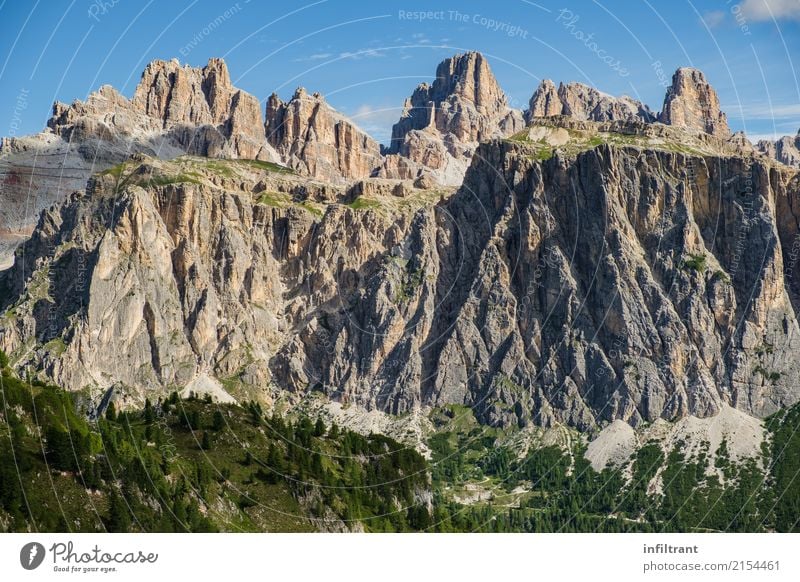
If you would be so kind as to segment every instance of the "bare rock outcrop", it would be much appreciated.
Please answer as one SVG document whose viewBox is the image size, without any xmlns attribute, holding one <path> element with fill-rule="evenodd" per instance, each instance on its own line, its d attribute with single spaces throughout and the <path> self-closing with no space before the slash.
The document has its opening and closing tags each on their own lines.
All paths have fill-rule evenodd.
<svg viewBox="0 0 800 582">
<path fill-rule="evenodd" d="M 130 101 L 110 86 L 104 86 L 84 102 L 76 101 L 69 105 L 56 102 L 48 127 L 56 134 L 79 145 L 86 145 L 85 155 L 103 158 L 106 148 L 127 149 L 128 154 L 136 152 L 171 157 L 178 151 L 204 156 L 275 160 L 275 156 L 264 139 L 260 104 L 254 96 L 232 86 L 226 63 L 213 57 L 203 69 L 180 65 L 177 60 L 167 61 L 156 60 L 148 64 Z"/>
<path fill-rule="evenodd" d="M 522 129 L 524 125 L 521 113 L 508 107 L 507 100 L 483 55 L 475 51 L 445 59 L 438 67 L 434 84 L 422 83 L 405 102 L 401 119 L 394 125 L 388 153 L 403 156 L 420 168 L 435 170 L 442 183 L 458 184 L 478 143 L 496 137 L 508 136 Z"/>
<path fill-rule="evenodd" d="M 286 165 L 316 178 L 337 181 L 368 177 L 381 162 L 380 145 L 348 119 L 329 106 L 318 92 L 310 95 L 303 88 L 299 88 L 288 102 L 282 102 L 275 93 L 267 101 L 265 130 L 267 140 L 279 154 Z"/>
<path fill-rule="evenodd" d="M 531 98 L 526 116 L 528 120 L 536 118 L 551 117 L 561 115 L 572 117 L 578 120 L 585 120 L 601 122 L 608 121 L 640 121 L 648 123 L 655 121 L 656 115 L 644 104 L 627 96 L 613 97 L 587 85 L 575 82 L 566 84 L 561 83 L 557 89 L 552 81 L 544 79 Z"/>
<path fill-rule="evenodd" d="M 800 130 L 794 138 L 787 136 L 783 137 L 774 142 L 763 140 L 759 141 L 756 147 L 760 152 L 786 165 L 800 168 Z"/>
<path fill-rule="evenodd" d="M 731 133 L 727 121 L 726 115 L 721 111 L 718 97 L 716 92 L 706 79 L 704 74 L 695 68 L 679 68 L 673 76 L 672 83 L 668 89 L 659 119 L 662 123 L 684 128 L 691 131 L 707 133 L 722 138 L 729 137 Z"/>
<path fill-rule="evenodd" d="M 798 172 L 760 157 L 700 153 L 668 143 L 665 136 L 619 145 L 590 145 L 541 157 L 538 143 L 496 139 L 479 145 L 461 189 L 441 200 L 436 191 L 408 210 L 414 195 L 403 185 L 381 182 L 356 187 L 345 200 L 337 190 L 309 195 L 314 182 L 276 170 L 273 177 L 251 177 L 238 166 L 220 173 L 213 163 L 205 169 L 163 164 L 155 181 L 153 164 L 142 164 L 120 190 L 112 176 L 98 176 L 92 190 L 46 212 L 24 250 L 25 261 L 0 274 L 0 347 L 10 354 L 12 364 L 72 389 L 125 387 L 140 399 L 209 376 L 240 386 L 245 397 L 263 397 L 266 385 L 297 395 L 316 390 L 334 400 L 397 414 L 453 403 L 471 406 L 482 421 L 496 425 L 564 423 L 584 429 L 618 419 L 636 426 L 653 420 L 711 416 L 728 406 L 760 418 L 798 401 L 800 264 L 792 249 L 798 234 Z M 703 133 L 709 144 L 728 142 Z M 670 135 L 681 130 L 658 126 Z"/>
<path fill-rule="evenodd" d="M 529 108 L 526 114 L 527 119 L 550 117 L 563 114 L 564 107 L 555 84 L 550 79 L 544 79 L 540 84 L 529 101 Z"/>
</svg>

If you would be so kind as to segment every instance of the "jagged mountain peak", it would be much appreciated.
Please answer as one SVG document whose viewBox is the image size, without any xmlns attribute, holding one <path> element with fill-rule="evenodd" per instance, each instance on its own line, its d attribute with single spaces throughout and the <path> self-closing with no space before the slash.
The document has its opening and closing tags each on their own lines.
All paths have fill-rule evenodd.
<svg viewBox="0 0 800 582">
<path fill-rule="evenodd" d="M 319 92 L 309 94 L 304 87 L 298 87 L 289 101 L 284 102 L 274 92 L 267 101 L 264 128 L 267 142 L 277 151 L 283 161 L 292 168 L 315 177 L 333 182 L 369 177 L 381 161 L 380 145 L 353 122 L 328 104 Z"/>
<path fill-rule="evenodd" d="M 783 136 L 775 141 L 765 140 L 761 140 L 756 144 L 756 149 L 762 153 L 786 165 L 800 168 L 800 130 L 795 137 L 787 136 Z"/>
<path fill-rule="evenodd" d="M 382 169 L 382 175 L 398 178 L 397 167 L 401 165 L 406 172 L 413 168 L 411 174 L 433 173 L 439 182 L 449 184 L 460 183 L 467 165 L 478 143 L 491 138 L 511 135 L 525 126 L 521 112 L 509 108 L 506 97 L 502 91 L 484 56 L 477 52 L 468 52 L 445 59 L 437 66 L 435 79 L 432 84 L 422 83 L 405 102 L 400 120 L 393 126 L 391 143 L 388 149 L 389 156 Z M 404 160 L 400 163 L 393 155 L 400 155 Z"/>
<path fill-rule="evenodd" d="M 662 123 L 685 128 L 692 131 L 701 132 L 725 138 L 731 135 L 726 116 L 721 110 L 718 95 L 706 78 L 705 74 L 698 69 L 691 67 L 682 67 L 677 69 L 672 78 L 672 82 L 666 94 L 662 112 L 659 119 Z"/>
<path fill-rule="evenodd" d="M 559 83 L 558 88 L 550 79 L 545 79 L 539 85 L 530 100 L 526 117 L 529 121 L 536 118 L 550 117 L 564 115 L 577 119 L 601 122 L 606 121 L 641 121 L 649 123 L 655 120 L 656 116 L 646 105 L 627 96 L 614 97 L 586 84 L 578 82 Z"/>
<path fill-rule="evenodd" d="M 506 99 L 485 57 L 480 52 L 468 52 L 445 59 L 437 66 L 436 79 L 431 87 L 429 96 L 433 101 L 440 102 L 452 96 L 472 102 L 480 111 L 491 112 L 506 106 Z"/>
</svg>

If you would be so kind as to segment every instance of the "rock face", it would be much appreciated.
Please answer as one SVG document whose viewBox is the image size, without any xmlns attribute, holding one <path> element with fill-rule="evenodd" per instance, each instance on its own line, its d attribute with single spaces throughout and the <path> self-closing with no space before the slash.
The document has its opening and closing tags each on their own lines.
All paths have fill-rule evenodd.
<svg viewBox="0 0 800 582">
<path fill-rule="evenodd" d="M 545 79 L 539 86 L 531 98 L 526 116 L 529 119 L 565 115 L 579 120 L 602 121 L 640 121 L 648 123 L 655 121 L 656 117 L 647 106 L 627 96 L 616 98 L 581 83 L 560 84 L 557 90 L 552 81 Z"/>
<path fill-rule="evenodd" d="M 128 100 L 111 87 L 105 86 L 89 97 L 85 103 L 78 101 L 69 106 L 56 102 L 48 125 L 53 132 L 69 140 L 81 143 L 95 139 L 107 142 L 123 142 L 136 151 L 142 151 L 137 142 L 158 139 L 189 153 L 211 157 L 233 157 L 271 159 L 261 128 L 262 120 L 259 103 L 256 98 L 232 86 L 226 64 L 220 59 L 210 59 L 207 66 L 201 69 L 181 65 L 176 61 L 153 61 L 146 67 L 132 100 Z"/>
<path fill-rule="evenodd" d="M 226 66 L 222 59 L 211 59 L 203 69 L 183 66 L 176 60 L 149 63 L 130 101 L 109 85 L 70 105 L 55 103 L 47 132 L 32 137 L 3 140 L 0 156 L 7 167 L 5 198 L 0 210 L 0 268 L 8 265 L 10 251 L 29 234 L 41 211 L 73 190 L 82 188 L 92 172 L 118 165 L 136 152 L 168 160 L 186 153 L 207 157 L 256 159 L 281 163 L 311 177 L 339 184 L 370 177 L 409 180 L 424 188 L 460 185 L 479 142 L 520 132 L 525 124 L 521 113 L 510 108 L 483 55 L 474 52 L 455 56 L 439 64 L 434 83 L 420 85 L 405 103 L 403 116 L 393 128 L 392 142 L 386 151 L 353 123 L 327 105 L 319 93 L 310 95 L 300 88 L 286 104 L 275 95 L 268 98 L 264 123 L 257 98 L 233 86 Z M 615 98 L 576 82 L 558 86 L 544 80 L 530 101 L 527 120 L 564 115 L 579 121 L 651 123 L 656 117 L 645 105 L 627 97 Z M 717 137 L 728 133 L 715 94 L 698 71 L 684 69 L 677 72 L 661 120 L 694 131 L 701 126 Z M 788 142 L 774 145 L 773 156 L 793 163 L 794 149 Z M 739 138 L 744 153 L 749 145 Z"/>
<path fill-rule="evenodd" d="M 479 142 L 496 137 L 511 135 L 524 127 L 521 113 L 508 107 L 506 98 L 484 58 L 480 53 L 470 52 L 444 60 L 437 68 L 435 80 L 432 85 L 421 84 L 405 102 L 401 119 L 394 125 L 388 153 L 405 157 L 411 162 L 425 168 L 435 170 L 443 183 L 460 183 L 465 168 Z"/>
<path fill-rule="evenodd" d="M 312 176 L 329 181 L 338 181 L 368 177 L 381 162 L 380 147 L 378 143 L 327 104 L 317 92 L 310 96 L 303 88 L 299 88 L 290 101 L 284 103 L 274 93 L 267 101 L 265 130 L 267 140 L 279 154 L 284 164 Z"/>
<path fill-rule="evenodd" d="M 759 141 L 756 147 L 762 153 L 784 164 L 794 167 L 800 167 L 800 130 L 795 138 L 785 136 L 775 142 L 763 140 Z"/>
<path fill-rule="evenodd" d="M 110 86 L 103 86 L 84 101 L 75 101 L 69 105 L 55 102 L 46 132 L 27 137 L 3 140 L 0 156 L 10 170 L 6 177 L 0 214 L 0 267 L 5 267 L 18 240 L 29 234 L 41 211 L 76 189 L 83 190 L 91 174 L 121 163 L 137 153 L 168 159 L 187 153 L 201 156 L 279 161 L 278 156 L 265 139 L 259 101 L 251 95 L 232 86 L 226 64 L 220 59 L 210 59 L 205 68 L 182 66 L 176 61 L 153 61 L 146 68 L 131 101 Z"/>
<path fill-rule="evenodd" d="M 673 76 L 671 87 L 667 91 L 662 112 L 658 119 L 663 123 L 698 132 L 703 132 L 723 138 L 730 136 L 730 131 L 725 114 L 721 111 L 718 97 L 716 92 L 707 81 L 703 73 L 695 68 L 679 68 Z"/>
<path fill-rule="evenodd" d="M 268 177 L 193 169 L 202 179 L 173 184 L 166 175 L 183 176 L 188 169 L 166 165 L 154 182 L 152 167 L 139 167 L 120 191 L 110 176 L 97 178 L 91 191 L 45 213 L 24 251 L 25 262 L 0 274 L 0 344 L 16 367 L 26 367 L 71 389 L 125 387 L 141 398 L 149 390 L 161 393 L 206 375 L 251 388 L 260 399 L 267 385 L 297 394 L 318 390 L 335 400 L 398 414 L 451 402 L 471 406 L 483 421 L 500 425 L 565 423 L 585 429 L 616 418 L 635 425 L 661 418 L 713 415 L 726 405 L 759 417 L 798 401 L 800 266 L 790 248 L 798 235 L 800 180 L 795 170 L 747 157 L 683 154 L 666 147 L 600 146 L 543 160 L 527 144 L 500 140 L 481 144 L 460 190 L 437 203 L 423 203 L 414 210 L 385 212 L 397 194 L 377 188 L 368 210 L 322 190 L 298 204 L 282 204 L 278 192 L 308 192 L 313 184 L 298 178 Z M 312 200 L 326 200 L 324 208 L 308 208 Z"/>
<path fill-rule="evenodd" d="M 482 55 L 471 53 L 443 61 L 432 86 L 421 85 L 408 101 L 388 155 L 382 158 L 377 144 L 315 96 L 299 90 L 288 103 L 270 97 L 264 126 L 254 99 L 231 86 L 225 65 L 213 59 L 202 71 L 160 61 L 148 67 L 132 101 L 105 87 L 82 103 L 55 107 L 47 142 L 54 152 L 78 151 L 63 168 L 88 176 L 97 158 L 107 165 L 133 143 L 153 156 L 136 155 L 45 210 L 11 268 L 0 273 L 0 345 L 18 370 L 28 369 L 67 388 L 100 394 L 113 387 L 141 402 L 145 396 L 195 386 L 231 390 L 237 398 L 267 399 L 273 389 L 299 395 L 316 390 L 337 401 L 397 414 L 453 403 L 472 407 L 483 422 L 501 425 L 565 423 L 583 429 L 618 419 L 636 426 L 653 420 L 712 415 L 728 406 L 761 417 L 798 401 L 800 277 L 798 255 L 800 178 L 796 170 L 754 155 L 741 135 L 731 137 L 713 90 L 696 70 L 678 70 L 660 124 L 647 123 L 648 109 L 625 98 L 616 99 L 579 84 L 542 84 L 531 101 L 530 117 L 553 116 L 512 140 L 498 139 L 521 129 L 521 114 L 510 110 Z M 289 161 L 297 174 L 264 161 L 186 158 L 158 161 L 165 149 L 231 157 L 272 156 Z M 35 152 L 26 140 L 8 140 L 1 150 L 21 167 Z M 459 181 L 469 162 L 460 190 L 443 193 L 440 182 Z"/>
<path fill-rule="evenodd" d="M 529 108 L 526 114 L 526 118 L 540 118 L 556 116 L 563 113 L 564 106 L 559 96 L 557 88 L 552 81 L 548 79 L 544 79 L 537 88 L 530 100 L 529 104 Z"/>
</svg>

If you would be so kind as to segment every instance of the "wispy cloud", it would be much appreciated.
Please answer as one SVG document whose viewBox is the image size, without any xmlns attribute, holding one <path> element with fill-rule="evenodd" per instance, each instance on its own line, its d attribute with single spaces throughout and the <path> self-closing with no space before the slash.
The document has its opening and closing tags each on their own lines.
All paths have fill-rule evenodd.
<svg viewBox="0 0 800 582">
<path fill-rule="evenodd" d="M 759 133 L 747 134 L 747 138 L 754 144 L 760 141 L 764 141 L 775 142 L 785 137 L 793 138 L 796 135 L 793 133 L 785 134 L 787 133 L 777 133 L 773 132 L 771 133 Z"/>
<path fill-rule="evenodd" d="M 412 43 L 419 44 L 430 44 L 431 40 L 423 33 L 413 33 L 412 36 Z"/>
<path fill-rule="evenodd" d="M 346 51 L 339 54 L 339 58 L 357 60 L 365 58 L 377 58 L 386 56 L 386 52 L 379 49 L 368 48 L 355 51 Z"/>
<path fill-rule="evenodd" d="M 773 16 L 776 19 L 795 19 L 800 20 L 800 1 L 796 0 L 745 0 L 740 4 L 742 14 L 746 17 L 756 21 L 772 20 Z"/>
<path fill-rule="evenodd" d="M 756 144 L 760 141 L 768 141 L 773 142 L 777 141 L 781 137 L 774 133 L 764 133 L 762 134 L 748 134 L 747 137 L 751 143 Z"/>
<path fill-rule="evenodd" d="M 724 111 L 733 112 L 737 114 L 742 114 L 745 118 L 758 119 L 773 119 L 796 118 L 800 117 L 800 104 L 772 104 L 761 104 L 751 104 L 742 106 L 731 104 L 723 108 Z"/>
<path fill-rule="evenodd" d="M 376 106 L 369 104 L 362 104 L 355 109 L 349 117 L 362 129 L 371 135 L 377 140 L 387 144 L 391 136 L 391 129 L 393 124 L 397 122 L 402 112 L 402 108 L 396 105 Z"/>
<path fill-rule="evenodd" d="M 726 18 L 726 13 L 720 10 L 703 13 L 702 19 L 709 28 L 716 28 L 724 22 Z"/>
<path fill-rule="evenodd" d="M 327 59 L 333 56 L 332 53 L 317 53 L 307 56 L 294 59 L 295 62 L 307 62 Z"/>
</svg>

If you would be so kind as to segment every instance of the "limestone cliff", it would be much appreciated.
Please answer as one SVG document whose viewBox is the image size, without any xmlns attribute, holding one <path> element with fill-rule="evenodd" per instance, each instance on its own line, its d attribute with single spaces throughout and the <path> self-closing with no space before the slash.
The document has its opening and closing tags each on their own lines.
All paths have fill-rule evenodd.
<svg viewBox="0 0 800 582">
<path fill-rule="evenodd" d="M 552 81 L 544 79 L 531 98 L 526 115 L 527 119 L 541 118 L 564 115 L 580 120 L 601 121 L 640 121 L 649 123 L 655 121 L 656 115 L 644 104 L 626 96 L 616 98 L 581 83 L 561 83 L 557 90 Z"/>
<path fill-rule="evenodd" d="M 351 122 L 328 105 L 318 93 L 310 95 L 300 87 L 289 102 L 284 103 L 274 93 L 267 101 L 265 130 L 267 140 L 276 150 L 285 164 L 309 175 L 332 182 L 369 177 L 381 161 L 380 145 Z"/>
<path fill-rule="evenodd" d="M 477 145 L 481 141 L 513 134 L 524 127 L 521 113 L 508 107 L 507 100 L 499 86 L 485 58 L 480 53 L 471 52 L 450 57 L 439 64 L 433 84 L 422 83 L 405 102 L 401 119 L 393 127 L 388 154 L 402 156 L 418 167 L 420 173 L 425 169 L 432 170 L 440 182 L 458 185 Z M 407 177 L 393 175 L 392 170 L 399 162 L 389 160 L 382 173 L 388 177 Z"/>
<path fill-rule="evenodd" d="M 268 399 L 268 388 L 300 395 L 316 390 L 337 401 L 397 413 L 450 403 L 470 405 L 485 423 L 551 425 L 562 422 L 585 429 L 617 418 L 636 425 L 656 419 L 714 415 L 724 404 L 760 417 L 798 400 L 798 259 L 791 246 L 798 235 L 797 204 L 800 188 L 797 172 L 762 158 L 698 151 L 668 139 L 672 133 L 634 143 L 630 135 L 604 132 L 580 147 L 545 149 L 536 141 L 494 140 L 480 145 L 461 189 L 441 199 L 439 192 L 409 191 L 390 181 L 366 182 L 355 191 L 240 162 L 136 162 L 117 175 L 97 176 L 90 190 L 45 213 L 16 266 L 0 275 L 0 347 L 10 354 L 13 364 L 69 387 L 99 393 L 112 386 L 136 399 L 199 381 L 218 382 L 237 397 Z"/>
<path fill-rule="evenodd" d="M 794 138 L 787 136 L 783 137 L 774 142 L 763 140 L 759 141 L 757 145 L 757 149 L 764 154 L 784 164 L 794 167 L 800 167 L 800 130 Z"/>
<path fill-rule="evenodd" d="M 659 119 L 663 123 L 698 132 L 703 132 L 724 138 L 730 136 L 726 115 L 721 111 L 718 97 L 716 92 L 706 79 L 702 72 L 693 68 L 679 68 L 673 76 L 672 83 L 668 89 Z"/>
<path fill-rule="evenodd" d="M 271 159 L 275 157 L 269 150 L 261 130 L 262 120 L 259 102 L 255 97 L 232 86 L 227 66 L 221 59 L 211 59 L 203 69 L 180 65 L 178 61 L 154 61 L 148 64 L 130 102 L 109 85 L 90 95 L 86 102 L 75 101 L 70 105 L 56 103 L 48 127 L 66 140 L 80 144 L 94 140 L 126 144 L 130 150 L 151 153 L 151 149 L 142 146 L 143 142 L 163 143 L 169 147 L 168 154 L 176 147 L 188 153 L 213 157 L 239 157 L 253 159 Z M 104 145 L 95 152 L 101 156 Z"/>
</svg>

